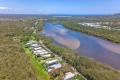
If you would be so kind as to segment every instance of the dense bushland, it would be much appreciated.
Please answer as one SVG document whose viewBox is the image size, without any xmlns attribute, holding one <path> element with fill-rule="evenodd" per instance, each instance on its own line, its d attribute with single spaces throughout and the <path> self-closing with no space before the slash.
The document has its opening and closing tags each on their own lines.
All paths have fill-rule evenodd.
<svg viewBox="0 0 120 80">
<path fill-rule="evenodd" d="M 32 29 L 31 29 L 33 21 L 32 20 L 28 20 L 22 21 L 16 20 L 18 21 L 0 21 L 0 80 L 45 80 L 43 79 L 39 76 L 39 79 L 38 76 L 38 72 L 35 67 L 34 67 L 30 61 L 29 57 L 25 54 L 23 49 L 21 49 L 21 45 L 20 41 L 22 37 L 26 35 L 30 35 L 32 33 Z"/>
</svg>

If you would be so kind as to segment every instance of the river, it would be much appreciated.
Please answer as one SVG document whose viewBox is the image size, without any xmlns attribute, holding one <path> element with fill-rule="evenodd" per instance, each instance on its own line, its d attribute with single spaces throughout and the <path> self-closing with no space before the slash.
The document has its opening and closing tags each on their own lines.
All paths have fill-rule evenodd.
<svg viewBox="0 0 120 80">
<path fill-rule="evenodd" d="M 54 39 L 55 41 L 52 43 L 63 47 L 66 47 L 71 49 L 75 51 L 81 55 L 84 56 L 91 58 L 105 64 L 109 65 L 114 68 L 120 70 L 120 44 L 116 44 L 109 41 L 105 40 L 92 36 L 88 35 L 75 31 L 70 30 L 64 27 L 63 25 L 59 24 L 53 24 L 46 22 L 46 23 L 42 32 L 42 34 L 43 34 L 49 37 Z"/>
</svg>

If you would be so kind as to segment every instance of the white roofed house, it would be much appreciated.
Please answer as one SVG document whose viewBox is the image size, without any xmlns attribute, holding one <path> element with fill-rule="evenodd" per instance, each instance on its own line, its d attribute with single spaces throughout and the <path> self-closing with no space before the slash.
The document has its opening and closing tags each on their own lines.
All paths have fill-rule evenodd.
<svg viewBox="0 0 120 80">
<path fill-rule="evenodd" d="M 42 52 L 45 52 L 47 50 L 41 49 Z"/>
<path fill-rule="evenodd" d="M 67 72 L 67 74 L 66 72 L 63 78 L 63 80 L 68 80 L 76 76 L 77 75 L 71 72 Z"/>
<path fill-rule="evenodd" d="M 57 59 L 53 59 L 55 60 L 46 61 L 46 64 L 49 65 L 59 62 L 58 61 Z"/>
<path fill-rule="evenodd" d="M 33 54 L 37 55 L 35 56 L 40 56 L 40 52 L 34 52 Z"/>
<path fill-rule="evenodd" d="M 31 47 L 32 49 L 42 47 L 40 45 L 36 45 L 35 47 L 35 45 L 31 45 Z"/>
<path fill-rule="evenodd" d="M 47 51 L 43 51 L 44 54 L 48 54 L 48 52 Z"/>
<path fill-rule="evenodd" d="M 41 52 L 40 55 L 44 55 L 49 53 Z"/>
<path fill-rule="evenodd" d="M 51 57 L 51 54 L 44 54 L 46 55 L 41 55 L 41 57 L 46 58 L 47 58 Z"/>
<path fill-rule="evenodd" d="M 35 43 L 30 46 L 34 48 L 38 47 L 40 46 L 36 43 Z"/>
<path fill-rule="evenodd" d="M 48 54 L 47 53 L 40 51 L 35 51 L 32 53 L 39 57 L 42 55 Z"/>
<path fill-rule="evenodd" d="M 48 64 L 48 72 L 52 72 L 51 71 L 56 69 L 60 69 L 62 66 L 56 58 L 55 60 L 47 61 L 46 62 L 47 66 Z"/>
<path fill-rule="evenodd" d="M 33 50 L 33 52 L 43 52 L 40 50 Z"/>
<path fill-rule="evenodd" d="M 35 47 L 37 48 L 33 48 L 33 50 L 39 50 L 43 48 L 40 47 Z"/>
<path fill-rule="evenodd" d="M 27 45 L 31 45 L 38 42 L 31 40 L 26 43 Z"/>
<path fill-rule="evenodd" d="M 48 66 L 48 72 L 52 72 L 50 71 L 57 69 L 59 69 L 63 66 L 59 63 L 58 63 Z"/>
</svg>

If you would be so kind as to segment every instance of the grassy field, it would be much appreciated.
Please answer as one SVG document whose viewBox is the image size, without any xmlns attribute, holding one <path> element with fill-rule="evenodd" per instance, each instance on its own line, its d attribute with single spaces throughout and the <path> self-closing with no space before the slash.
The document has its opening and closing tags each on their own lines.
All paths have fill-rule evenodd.
<svg viewBox="0 0 120 80">
<path fill-rule="evenodd" d="M 26 55 L 24 51 L 21 47 L 20 39 L 25 35 L 27 35 L 31 34 L 32 31 L 30 29 L 32 26 L 32 21 L 30 20 L 21 21 L 17 20 L 18 21 L 0 21 L 0 80 L 44 80 L 47 78 L 42 75 L 39 75 L 43 73 L 36 70 L 39 70 L 33 65 L 37 65 L 38 64 L 33 64 L 34 60 L 33 61 Z"/>
</svg>

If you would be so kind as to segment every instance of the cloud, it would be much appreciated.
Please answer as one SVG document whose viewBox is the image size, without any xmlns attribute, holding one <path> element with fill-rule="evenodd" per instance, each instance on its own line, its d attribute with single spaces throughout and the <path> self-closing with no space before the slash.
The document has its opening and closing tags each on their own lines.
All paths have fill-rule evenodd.
<svg viewBox="0 0 120 80">
<path fill-rule="evenodd" d="M 0 10 L 7 10 L 11 8 L 5 7 L 0 7 Z"/>
</svg>

